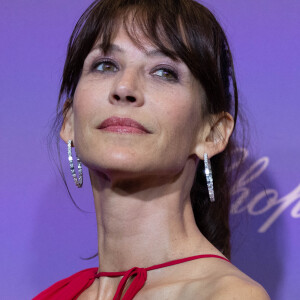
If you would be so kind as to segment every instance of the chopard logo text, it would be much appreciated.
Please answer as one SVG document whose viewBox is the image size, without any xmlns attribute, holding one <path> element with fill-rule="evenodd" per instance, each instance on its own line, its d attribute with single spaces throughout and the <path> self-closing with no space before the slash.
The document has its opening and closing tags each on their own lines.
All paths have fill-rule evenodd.
<svg viewBox="0 0 300 300">
<path fill-rule="evenodd" d="M 273 209 L 273 213 L 268 217 L 258 230 L 259 233 L 265 233 L 287 208 L 291 208 L 290 214 L 292 218 L 300 218 L 300 184 L 293 190 L 285 196 L 280 198 L 277 191 L 272 188 L 267 188 L 259 192 L 254 196 L 251 195 L 251 190 L 250 183 L 259 177 L 266 169 L 269 163 L 269 157 L 262 157 L 253 163 L 238 179 L 232 188 L 231 193 L 234 200 L 231 206 L 231 214 L 239 214 L 245 211 L 254 216 L 261 215 Z M 248 156 L 248 151 L 245 149 L 241 149 L 244 161 Z"/>
</svg>

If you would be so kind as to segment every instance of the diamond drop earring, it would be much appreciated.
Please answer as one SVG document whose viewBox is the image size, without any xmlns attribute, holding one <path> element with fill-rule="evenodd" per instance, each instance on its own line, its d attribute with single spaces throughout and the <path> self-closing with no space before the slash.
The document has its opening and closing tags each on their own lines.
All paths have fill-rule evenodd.
<svg viewBox="0 0 300 300">
<path fill-rule="evenodd" d="M 83 183 L 83 176 L 81 162 L 76 153 L 77 162 L 78 174 L 78 179 L 74 168 L 72 153 L 72 149 L 71 151 L 72 145 L 72 140 L 69 140 L 68 143 L 68 158 L 71 172 L 75 183 L 78 188 L 81 188 Z"/>
<path fill-rule="evenodd" d="M 214 191 L 213 182 L 212 172 L 210 160 L 208 157 L 207 153 L 204 153 L 204 160 L 205 172 L 207 184 L 210 201 L 213 202 L 215 201 Z"/>
</svg>

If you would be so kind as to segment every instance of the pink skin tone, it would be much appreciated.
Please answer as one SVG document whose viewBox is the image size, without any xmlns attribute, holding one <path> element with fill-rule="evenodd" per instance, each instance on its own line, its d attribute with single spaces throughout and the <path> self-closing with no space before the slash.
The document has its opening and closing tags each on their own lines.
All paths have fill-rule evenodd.
<svg viewBox="0 0 300 300">
<path fill-rule="evenodd" d="M 222 255 L 203 236 L 195 224 L 189 196 L 198 160 L 207 152 L 210 157 L 224 149 L 232 130 L 233 124 L 230 114 L 218 119 L 216 123 L 225 139 L 217 141 L 214 137 L 212 127 L 201 119 L 201 104 L 205 96 L 203 89 L 183 62 L 174 61 L 158 52 L 145 40 L 146 53 L 135 46 L 122 28 L 112 42 L 114 46 L 110 52 L 104 56 L 97 43 L 85 60 L 83 71 L 74 96 L 73 105 L 66 117 L 61 133 L 62 140 L 72 139 L 77 153 L 89 170 L 94 197 L 98 229 L 99 262 L 101 271 L 116 271 L 127 270 L 135 266 L 144 267 L 178 258 L 205 253 Z M 132 119 L 142 125 L 146 131 L 122 124 L 100 129 L 101 123 L 110 117 L 127 118 Z M 101 278 L 94 283 L 99 293 L 111 293 L 115 290 L 120 278 Z M 168 269 L 148 275 L 147 284 L 159 279 Z"/>
</svg>

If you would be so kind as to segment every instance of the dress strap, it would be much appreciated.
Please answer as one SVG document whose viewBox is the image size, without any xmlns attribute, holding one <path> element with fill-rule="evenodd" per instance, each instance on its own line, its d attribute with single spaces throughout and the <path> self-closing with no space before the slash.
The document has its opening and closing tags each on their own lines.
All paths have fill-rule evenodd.
<svg viewBox="0 0 300 300">
<path fill-rule="evenodd" d="M 202 258 L 217 258 L 222 259 L 228 262 L 230 262 L 229 260 L 224 257 L 216 255 L 208 254 L 204 254 L 206 255 L 198 255 L 185 258 L 175 260 L 160 264 L 156 265 L 155 265 L 151 267 L 146 268 L 148 271 L 173 265 L 178 264 L 189 261 Z"/>
<path fill-rule="evenodd" d="M 145 268 L 141 268 L 135 267 L 127 271 L 119 272 L 100 272 L 94 276 L 98 278 L 102 276 L 114 277 L 123 276 L 119 284 L 115 295 L 113 300 L 120 300 L 123 291 L 127 281 L 130 277 L 136 275 L 123 297 L 122 300 L 132 300 L 134 297 L 141 289 L 144 285 L 147 279 L 147 271 L 148 271 L 178 264 L 189 261 L 202 258 L 217 258 L 222 259 L 229 262 L 229 260 L 221 256 L 209 254 L 203 255 L 198 255 L 180 259 L 175 260 L 160 264 Z"/>
</svg>

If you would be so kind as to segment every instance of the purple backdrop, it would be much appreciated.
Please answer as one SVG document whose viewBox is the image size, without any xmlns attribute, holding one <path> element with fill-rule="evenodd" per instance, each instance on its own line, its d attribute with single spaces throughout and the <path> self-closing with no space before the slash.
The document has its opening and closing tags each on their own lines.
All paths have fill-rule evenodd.
<svg viewBox="0 0 300 300">
<path fill-rule="evenodd" d="M 49 128 L 49 121 L 54 113 L 68 38 L 77 19 L 91 1 L 85 0 L 53 0 L 49 1 L 27 0 L 2 1 L 0 13 L 0 36 L 1 40 L 0 71 L 0 200 L 0 253 L 1 267 L 0 287 L 1 299 L 29 299 L 52 283 L 81 269 L 98 265 L 97 258 L 87 261 L 80 258 L 91 256 L 97 252 L 96 225 L 92 196 L 85 177 L 85 189 L 77 190 L 69 174 L 65 158 L 64 165 L 69 185 L 76 201 L 85 212 L 81 212 L 74 207 L 54 166 L 48 156 L 46 138 Z M 299 232 L 300 202 L 299 117 L 300 105 L 299 101 L 300 65 L 299 61 L 300 45 L 300 2 L 296 0 L 285 1 L 273 0 L 257 1 L 243 0 L 206 0 L 206 5 L 215 12 L 227 32 L 233 50 L 241 99 L 249 119 L 253 146 L 248 149 L 248 168 L 240 178 L 232 207 L 233 233 L 233 263 L 264 286 L 273 299 L 299 299 L 300 261 L 298 251 L 300 247 Z M 62 145 L 63 155 L 67 148 Z"/>
</svg>

